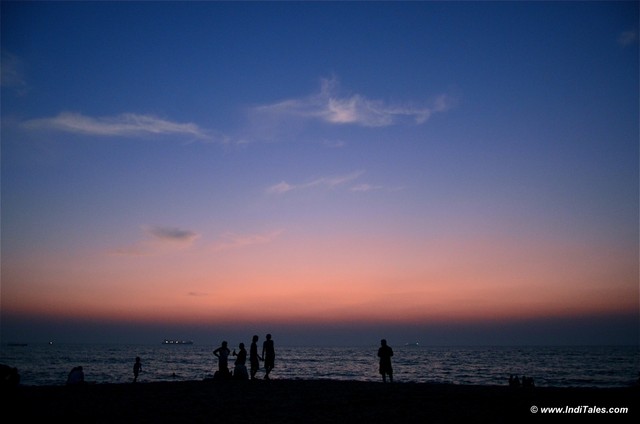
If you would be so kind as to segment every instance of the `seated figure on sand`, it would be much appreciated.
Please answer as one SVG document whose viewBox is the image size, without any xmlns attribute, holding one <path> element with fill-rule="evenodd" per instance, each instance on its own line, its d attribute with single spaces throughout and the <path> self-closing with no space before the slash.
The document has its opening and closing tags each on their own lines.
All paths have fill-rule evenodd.
<svg viewBox="0 0 640 424">
<path fill-rule="evenodd" d="M 0 364 L 0 383 L 2 389 L 9 388 L 13 388 L 18 386 L 20 381 L 20 376 L 18 372 L 17 368 L 8 366 L 4 364 Z"/>
<path fill-rule="evenodd" d="M 510 375 L 509 380 L 509 386 L 512 387 L 520 387 L 520 381 L 517 375 L 516 376 L 512 375 Z"/>
<path fill-rule="evenodd" d="M 84 379 L 84 375 L 83 368 L 82 366 L 73 367 L 68 376 L 66 384 L 69 385 L 79 385 L 84 384 L 85 380 Z"/>
<path fill-rule="evenodd" d="M 534 381 L 535 380 L 531 377 L 522 376 L 522 386 L 525 387 L 530 388 L 535 386 Z"/>
</svg>

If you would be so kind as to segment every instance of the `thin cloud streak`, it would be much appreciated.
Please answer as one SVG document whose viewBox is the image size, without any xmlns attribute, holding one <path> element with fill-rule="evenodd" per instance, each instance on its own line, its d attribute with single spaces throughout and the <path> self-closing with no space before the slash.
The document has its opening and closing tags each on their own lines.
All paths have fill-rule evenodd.
<svg viewBox="0 0 640 424">
<path fill-rule="evenodd" d="M 442 94 L 430 102 L 419 106 L 409 103 L 392 105 L 380 100 L 374 100 L 360 94 L 344 96 L 340 94 L 339 85 L 337 78 L 322 79 L 319 92 L 300 98 L 288 99 L 275 103 L 254 107 L 249 110 L 249 121 L 244 130 L 234 135 L 227 135 L 214 130 L 205 129 L 192 122 L 181 123 L 163 119 L 153 115 L 133 113 L 127 113 L 111 116 L 92 117 L 79 113 L 64 111 L 53 117 L 32 119 L 22 122 L 22 127 L 32 131 L 54 131 L 96 137 L 129 137 L 140 138 L 152 136 L 188 136 L 195 140 L 227 144 L 242 145 L 256 139 L 273 138 L 277 139 L 281 131 L 287 131 L 311 121 L 317 121 L 330 125 L 354 125 L 373 128 L 390 126 L 405 123 L 423 124 L 435 113 L 444 112 L 455 106 L 455 101 L 450 95 Z M 345 142 L 338 142 L 334 147 L 343 147 Z M 8 67 L 3 72 L 8 72 L 12 69 Z"/>
<path fill-rule="evenodd" d="M 362 183 L 364 184 L 359 184 L 351 188 L 351 191 L 360 192 L 366 192 L 385 189 L 384 188 L 386 187 L 379 185 L 370 185 L 372 184 Z"/>
<path fill-rule="evenodd" d="M 340 176 L 326 177 L 319 178 L 310 182 L 301 184 L 291 184 L 284 181 L 271 186 L 266 189 L 267 194 L 280 195 L 295 190 L 300 190 L 319 187 L 331 188 L 345 184 L 358 178 L 365 172 L 363 171 L 357 171 L 352 173 Z"/>
<path fill-rule="evenodd" d="M 200 236 L 199 234 L 190 230 L 186 230 L 174 227 L 157 226 L 143 227 L 145 239 L 132 246 L 125 247 L 117 249 L 111 253 L 117 256 L 152 256 L 184 249 L 190 247 Z"/>
<path fill-rule="evenodd" d="M 440 95 L 428 105 L 416 106 L 411 104 L 391 105 L 379 100 L 374 100 L 358 94 L 340 97 L 338 80 L 332 79 L 322 79 L 320 92 L 303 98 L 285 100 L 275 103 L 254 108 L 252 112 L 256 116 L 262 116 L 273 120 L 277 122 L 287 118 L 315 119 L 325 123 L 338 125 L 351 124 L 367 127 L 382 127 L 400 124 L 407 118 L 417 124 L 424 124 L 435 112 L 443 112 L 453 107 L 455 102 L 449 95 Z"/>
<path fill-rule="evenodd" d="M 267 244 L 272 242 L 278 238 L 283 232 L 283 230 L 276 230 L 267 233 L 249 234 L 238 234 L 229 232 L 221 236 L 219 240 L 212 245 L 212 251 L 216 253 L 226 251 L 239 249 L 255 245 Z"/>
<path fill-rule="evenodd" d="M 119 256 L 139 257 L 142 256 L 154 256 L 178 251 L 190 248 L 201 235 L 191 230 L 186 230 L 174 227 L 153 226 L 143 228 L 145 239 L 131 246 L 120 248 L 111 252 L 112 255 Z M 277 239 L 284 231 L 282 230 L 275 230 L 270 232 L 251 234 L 240 234 L 228 232 L 220 236 L 219 239 L 207 247 L 205 246 L 201 251 L 216 253 L 244 248 L 255 245 L 267 244 Z"/>
<path fill-rule="evenodd" d="M 198 236 L 198 234 L 192 231 L 173 227 L 168 227 L 154 226 L 147 229 L 146 232 L 153 237 L 158 240 L 170 242 L 189 243 L 193 242 Z"/>
<path fill-rule="evenodd" d="M 83 115 L 78 113 L 63 112 L 54 117 L 29 120 L 23 123 L 23 127 L 34 130 L 51 130 L 84 135 L 114 137 L 138 137 L 150 135 L 186 135 L 201 139 L 211 139 L 209 135 L 195 123 L 179 123 L 161 119 L 151 115 L 128 113 L 110 117 L 100 117 L 96 118 Z"/>
</svg>

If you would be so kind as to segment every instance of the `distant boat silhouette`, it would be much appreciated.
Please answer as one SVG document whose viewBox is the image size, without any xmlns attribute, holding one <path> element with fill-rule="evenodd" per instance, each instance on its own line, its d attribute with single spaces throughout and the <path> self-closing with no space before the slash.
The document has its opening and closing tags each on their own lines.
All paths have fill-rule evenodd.
<svg viewBox="0 0 640 424">
<path fill-rule="evenodd" d="M 410 347 L 418 347 L 419 345 L 418 341 L 413 343 L 405 343 L 405 346 Z"/>
<path fill-rule="evenodd" d="M 171 345 L 176 344 L 185 345 L 189 345 L 193 344 L 193 341 L 189 340 L 177 340 L 165 339 L 163 343 L 161 343 L 166 345 L 169 344 Z"/>
</svg>

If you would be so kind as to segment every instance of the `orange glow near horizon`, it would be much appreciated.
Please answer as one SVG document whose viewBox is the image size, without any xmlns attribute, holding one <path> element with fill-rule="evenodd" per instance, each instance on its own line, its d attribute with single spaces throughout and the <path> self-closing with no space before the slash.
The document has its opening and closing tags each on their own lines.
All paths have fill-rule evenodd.
<svg viewBox="0 0 640 424">
<path fill-rule="evenodd" d="M 3 279 L 10 284 L 3 291 L 3 309 L 9 313 L 152 322 L 158 320 L 180 323 L 276 321 L 286 323 L 361 323 L 374 322 L 407 323 L 470 320 L 502 320 L 637 311 L 638 291 L 633 257 L 620 251 L 603 258 L 595 249 L 559 245 L 535 246 L 513 250 L 507 241 L 488 243 L 481 240 L 438 242 L 436 250 L 409 243 L 389 259 L 388 242 L 369 246 L 356 238 L 336 244 L 341 248 L 329 249 L 335 240 L 320 240 L 312 248 L 298 249 L 293 243 L 245 252 L 240 250 L 217 256 L 207 252 L 178 252 L 171 260 L 166 256 L 130 258 L 95 256 L 72 263 L 53 258 L 39 262 L 38 266 L 13 266 L 3 271 Z"/>
</svg>

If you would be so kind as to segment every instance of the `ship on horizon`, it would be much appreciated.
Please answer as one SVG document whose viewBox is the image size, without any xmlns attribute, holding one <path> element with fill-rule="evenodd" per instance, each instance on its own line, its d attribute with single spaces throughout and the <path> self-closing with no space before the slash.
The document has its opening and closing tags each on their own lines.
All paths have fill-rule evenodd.
<svg viewBox="0 0 640 424">
<path fill-rule="evenodd" d="M 172 345 L 174 344 L 189 345 L 193 344 L 193 341 L 189 340 L 179 340 L 165 339 L 162 344 L 168 345 L 168 344 Z"/>
</svg>

